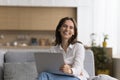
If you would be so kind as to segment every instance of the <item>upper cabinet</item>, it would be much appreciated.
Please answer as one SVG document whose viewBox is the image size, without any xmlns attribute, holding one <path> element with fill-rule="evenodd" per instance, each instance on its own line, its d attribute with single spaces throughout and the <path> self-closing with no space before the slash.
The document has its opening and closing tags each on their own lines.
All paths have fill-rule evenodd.
<svg viewBox="0 0 120 80">
<path fill-rule="evenodd" d="M 19 23 L 18 22 L 18 14 L 19 16 L 18 11 L 16 8 L 10 8 L 12 9 L 5 7 L 0 7 L 0 30 L 4 29 L 2 30 L 6 29 L 4 30 L 9 29 L 16 29 L 17 28 Z"/>
<path fill-rule="evenodd" d="M 56 26 L 57 26 L 58 22 L 62 17 L 69 16 L 75 18 L 77 20 L 76 18 L 77 10 L 75 7 L 26 7 L 10 6 L 1 6 L 0 9 L 0 30 L 55 30 Z"/>
</svg>

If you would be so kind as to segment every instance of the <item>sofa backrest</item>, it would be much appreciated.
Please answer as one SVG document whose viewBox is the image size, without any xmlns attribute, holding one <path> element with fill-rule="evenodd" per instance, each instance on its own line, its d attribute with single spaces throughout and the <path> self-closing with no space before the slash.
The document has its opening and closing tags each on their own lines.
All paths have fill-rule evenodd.
<svg viewBox="0 0 120 80">
<path fill-rule="evenodd" d="M 42 50 L 38 49 L 16 49 L 12 50 L 8 50 L 5 55 L 5 62 L 34 62 L 35 61 L 34 58 L 34 53 L 37 52 L 44 52 L 45 50 L 45 52 L 49 50 L 47 49 Z"/>
</svg>

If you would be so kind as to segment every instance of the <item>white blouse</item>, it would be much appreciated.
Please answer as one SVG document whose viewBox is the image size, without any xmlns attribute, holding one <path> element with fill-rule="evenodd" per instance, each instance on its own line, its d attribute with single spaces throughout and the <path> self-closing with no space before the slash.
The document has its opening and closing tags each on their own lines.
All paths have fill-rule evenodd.
<svg viewBox="0 0 120 80">
<path fill-rule="evenodd" d="M 89 77 L 89 76 L 85 69 L 84 68 L 84 63 L 85 53 L 85 49 L 83 45 L 79 43 L 74 43 L 76 44 L 70 44 L 69 47 L 68 46 L 66 53 L 64 50 L 61 46 L 62 45 L 57 45 L 52 47 L 51 49 L 50 47 L 50 52 L 53 53 L 62 53 L 64 58 L 64 62 L 67 64 L 72 65 L 72 68 L 71 68 L 73 72 L 73 76 L 74 75 L 82 80 L 87 80 L 85 79 Z"/>
</svg>

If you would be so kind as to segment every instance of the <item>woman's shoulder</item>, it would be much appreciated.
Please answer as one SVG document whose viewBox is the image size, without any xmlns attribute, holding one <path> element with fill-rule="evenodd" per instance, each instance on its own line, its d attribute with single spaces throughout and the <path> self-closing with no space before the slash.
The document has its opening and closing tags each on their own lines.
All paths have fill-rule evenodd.
<svg viewBox="0 0 120 80">
<path fill-rule="evenodd" d="M 76 42 L 76 43 L 73 44 L 74 48 L 79 49 L 85 49 L 84 45 L 81 43 Z"/>
<path fill-rule="evenodd" d="M 72 45 L 77 46 L 85 46 L 80 42 L 76 42 Z"/>
</svg>

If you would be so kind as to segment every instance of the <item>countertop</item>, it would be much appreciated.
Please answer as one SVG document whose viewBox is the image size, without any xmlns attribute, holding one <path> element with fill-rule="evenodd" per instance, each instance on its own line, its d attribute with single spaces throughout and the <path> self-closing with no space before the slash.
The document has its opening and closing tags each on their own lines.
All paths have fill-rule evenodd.
<svg viewBox="0 0 120 80">
<path fill-rule="evenodd" d="M 0 46 L 0 49 L 48 49 L 52 46 Z"/>
</svg>

